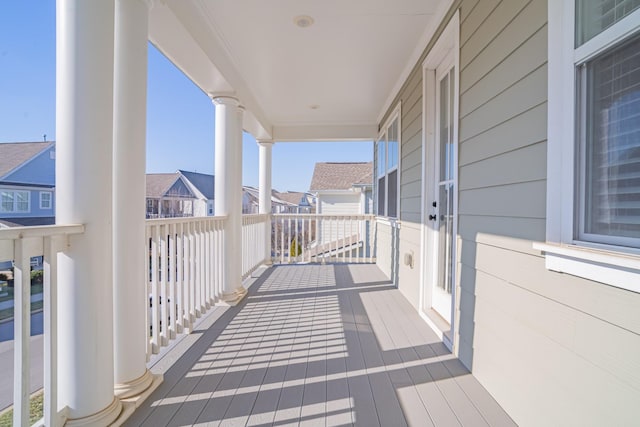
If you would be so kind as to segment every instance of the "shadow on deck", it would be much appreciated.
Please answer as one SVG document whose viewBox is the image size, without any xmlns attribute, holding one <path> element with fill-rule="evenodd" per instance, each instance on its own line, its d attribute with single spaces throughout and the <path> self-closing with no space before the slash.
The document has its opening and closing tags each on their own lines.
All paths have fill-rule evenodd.
<svg viewBox="0 0 640 427">
<path fill-rule="evenodd" d="M 250 289 L 248 297 L 237 307 L 230 308 L 208 329 L 193 332 L 200 335 L 191 348 L 165 374 L 164 382 L 124 425 L 131 426 L 227 425 L 232 426 L 309 425 L 416 426 L 483 425 L 498 426 L 515 424 L 489 394 L 436 337 L 411 306 L 374 265 L 344 265 L 284 265 L 268 269 Z"/>
</svg>

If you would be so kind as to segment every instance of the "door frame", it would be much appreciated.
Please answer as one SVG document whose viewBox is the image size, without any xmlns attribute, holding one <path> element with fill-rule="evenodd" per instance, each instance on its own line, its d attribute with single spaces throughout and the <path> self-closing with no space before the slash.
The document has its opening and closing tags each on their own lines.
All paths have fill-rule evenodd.
<svg viewBox="0 0 640 427">
<path fill-rule="evenodd" d="M 422 174 L 421 245 L 422 251 L 419 312 L 423 319 L 428 323 L 449 349 L 453 351 L 455 339 L 455 330 L 458 318 L 457 313 L 458 259 L 458 197 L 459 107 L 459 78 L 460 74 L 459 63 L 459 34 L 460 24 L 459 11 L 456 11 L 428 54 L 422 65 L 423 80 L 422 149 Z M 435 223 L 427 218 L 433 213 L 432 201 L 437 199 L 435 170 L 438 159 L 433 157 L 439 139 L 435 133 L 436 103 L 436 68 L 453 52 L 454 82 L 453 134 L 454 148 L 454 196 L 453 203 L 454 207 L 453 232 L 452 286 L 450 323 L 446 323 L 432 308 L 432 285 L 437 269 L 437 241 L 436 237 L 437 231 L 433 228 Z"/>
</svg>

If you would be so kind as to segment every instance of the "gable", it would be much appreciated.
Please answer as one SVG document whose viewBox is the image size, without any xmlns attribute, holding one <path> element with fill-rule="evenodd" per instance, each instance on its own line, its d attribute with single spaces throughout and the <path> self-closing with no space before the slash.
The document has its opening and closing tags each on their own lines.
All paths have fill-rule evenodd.
<svg viewBox="0 0 640 427">
<path fill-rule="evenodd" d="M 195 198 L 194 194 L 182 180 L 183 179 L 179 179 L 165 192 L 164 197 L 170 197 L 191 198 Z"/>
<path fill-rule="evenodd" d="M 4 177 L 3 181 L 14 183 L 44 185 L 51 186 L 55 186 L 55 146 L 52 145 L 33 157 L 29 159 L 10 172 Z"/>
</svg>

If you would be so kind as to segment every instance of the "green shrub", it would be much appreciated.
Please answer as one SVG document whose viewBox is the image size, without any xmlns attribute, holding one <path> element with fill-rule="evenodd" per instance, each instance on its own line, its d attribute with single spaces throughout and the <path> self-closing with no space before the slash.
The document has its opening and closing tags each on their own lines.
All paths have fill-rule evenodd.
<svg viewBox="0 0 640 427">
<path fill-rule="evenodd" d="M 297 239 L 298 238 L 293 238 L 290 245 L 290 256 L 292 257 L 296 257 L 302 254 L 302 247 L 298 244 Z"/>
<path fill-rule="evenodd" d="M 0 273 L 0 281 L 7 281 L 8 279 L 8 275 L 4 273 Z"/>
</svg>

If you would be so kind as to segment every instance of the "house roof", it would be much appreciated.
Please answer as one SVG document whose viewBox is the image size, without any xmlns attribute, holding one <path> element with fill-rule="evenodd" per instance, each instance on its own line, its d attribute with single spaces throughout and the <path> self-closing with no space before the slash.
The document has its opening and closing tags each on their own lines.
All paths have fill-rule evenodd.
<svg viewBox="0 0 640 427">
<path fill-rule="evenodd" d="M 179 178 L 180 174 L 176 172 L 177 173 L 164 173 L 146 174 L 146 197 L 151 198 L 161 198 L 172 186 Z"/>
<path fill-rule="evenodd" d="M 327 162 L 325 163 L 316 163 L 310 189 L 311 191 L 334 190 L 347 190 L 359 185 L 372 185 L 373 179 L 373 162 Z"/>
<path fill-rule="evenodd" d="M 50 141 L 48 142 L 27 142 L 5 143 L 0 143 L 0 178 L 4 177 L 46 149 L 55 144 L 56 143 Z"/>
<path fill-rule="evenodd" d="M 4 218 L 0 219 L 0 223 L 8 227 L 36 226 L 55 225 L 55 219 L 54 215 L 49 217 L 24 217 L 8 218 Z"/>
<path fill-rule="evenodd" d="M 286 192 L 282 193 L 276 192 L 275 197 L 279 198 L 279 199 L 295 205 L 299 205 L 304 195 L 304 193 L 300 192 Z"/>
<path fill-rule="evenodd" d="M 210 200 L 214 200 L 215 188 L 215 179 L 214 175 L 205 174 L 201 173 L 180 170 L 178 171 L 194 185 L 203 195 L 206 199 Z"/>
</svg>

